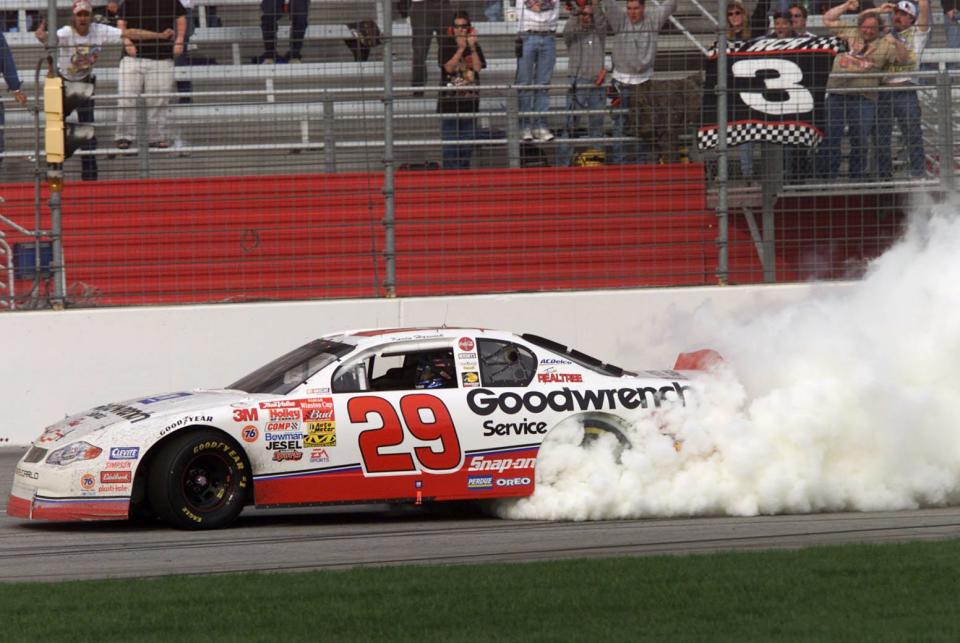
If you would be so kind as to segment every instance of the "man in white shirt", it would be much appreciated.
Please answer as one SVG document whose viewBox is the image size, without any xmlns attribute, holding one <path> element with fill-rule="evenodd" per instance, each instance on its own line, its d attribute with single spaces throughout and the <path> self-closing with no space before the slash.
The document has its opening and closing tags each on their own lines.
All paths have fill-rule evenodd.
<svg viewBox="0 0 960 643">
<path fill-rule="evenodd" d="M 95 83 L 93 68 L 105 45 L 121 45 L 125 38 L 132 40 L 170 40 L 175 33 L 171 28 L 159 33 L 137 29 L 121 29 L 92 21 L 92 6 L 89 0 L 74 0 L 72 7 L 73 18 L 70 24 L 57 30 L 58 46 L 58 72 L 65 81 Z M 94 124 L 94 102 L 92 98 L 82 101 L 76 106 L 77 116 L 80 123 Z M 97 180 L 97 162 L 95 156 L 81 156 L 82 180 Z M 47 40 L 44 22 L 34 33 L 37 39 L 45 45 Z M 82 150 L 96 150 L 96 138 L 82 145 Z"/>
<path fill-rule="evenodd" d="M 913 88 L 883 91 L 879 94 L 877 113 L 877 148 L 878 172 L 881 178 L 892 177 L 891 137 L 894 123 L 899 127 L 908 158 L 909 174 L 916 179 L 925 175 L 925 157 L 922 138 L 920 102 L 917 93 L 917 77 L 903 73 L 916 71 L 923 50 L 928 42 L 930 34 L 930 9 L 929 0 L 919 0 L 918 6 L 909 0 L 902 0 L 895 5 L 886 4 L 880 9 L 893 12 L 893 26 L 891 32 L 898 42 L 910 52 L 908 62 L 893 65 L 887 70 L 898 74 L 885 77 L 881 82 L 882 87 Z"/>
<path fill-rule="evenodd" d="M 520 48 L 517 64 L 516 84 L 521 86 L 534 85 L 544 86 L 551 84 L 556 58 L 556 33 L 559 16 L 560 4 L 558 0 L 516 0 L 516 11 L 518 17 Z M 546 116 L 549 111 L 549 89 L 523 89 L 519 91 L 519 109 L 521 113 L 533 114 L 520 117 L 523 141 L 535 140 L 543 142 L 552 140 L 554 136 L 547 127 Z"/>
</svg>

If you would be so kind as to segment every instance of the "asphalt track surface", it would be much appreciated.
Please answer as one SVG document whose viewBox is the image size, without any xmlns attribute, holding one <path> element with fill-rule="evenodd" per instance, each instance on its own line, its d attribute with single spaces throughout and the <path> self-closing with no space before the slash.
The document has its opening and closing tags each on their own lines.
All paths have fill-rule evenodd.
<svg viewBox="0 0 960 643">
<path fill-rule="evenodd" d="M 896 542 L 960 538 L 960 507 L 898 512 L 854 513 L 725 518 L 653 519 L 592 522 L 505 521 L 474 512 L 374 505 L 278 511 L 247 509 L 230 529 L 207 532 L 178 531 L 160 526 L 139 526 L 120 521 L 80 523 L 29 522 L 7 517 L 5 510 L 15 464 L 26 450 L 0 447 L 0 582 L 111 578 L 252 571 L 298 571 L 401 564 L 453 564 L 658 554 L 685 554 L 729 550 L 792 548 L 827 544 Z"/>
</svg>

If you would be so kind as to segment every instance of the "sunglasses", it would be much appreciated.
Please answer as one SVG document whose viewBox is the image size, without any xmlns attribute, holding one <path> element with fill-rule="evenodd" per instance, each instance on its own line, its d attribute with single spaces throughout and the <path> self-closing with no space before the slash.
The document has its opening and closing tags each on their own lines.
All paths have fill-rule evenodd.
<svg viewBox="0 0 960 643">
<path fill-rule="evenodd" d="M 743 12 L 739 10 L 732 10 L 734 11 L 729 11 L 727 14 L 728 18 L 729 16 L 738 15 L 743 15 Z"/>
<path fill-rule="evenodd" d="M 471 26 L 470 23 L 454 23 L 453 27 L 456 28 L 468 28 Z"/>
<path fill-rule="evenodd" d="M 792 18 L 795 18 L 800 19 L 798 18 L 803 18 L 803 14 L 801 13 L 791 13 L 788 15 Z"/>
</svg>

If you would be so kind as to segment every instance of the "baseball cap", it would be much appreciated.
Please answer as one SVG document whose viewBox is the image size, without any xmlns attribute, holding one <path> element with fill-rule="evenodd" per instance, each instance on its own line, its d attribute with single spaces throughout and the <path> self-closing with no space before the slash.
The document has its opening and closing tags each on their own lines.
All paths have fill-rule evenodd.
<svg viewBox="0 0 960 643">
<path fill-rule="evenodd" d="M 92 3 L 88 0 L 74 0 L 72 7 L 72 12 L 76 14 L 83 11 L 90 13 L 92 13 Z"/>
<path fill-rule="evenodd" d="M 917 18 L 918 12 L 917 8 L 914 3 L 907 0 L 902 0 L 896 4 L 896 10 L 902 11 L 908 14 L 913 18 Z"/>
</svg>

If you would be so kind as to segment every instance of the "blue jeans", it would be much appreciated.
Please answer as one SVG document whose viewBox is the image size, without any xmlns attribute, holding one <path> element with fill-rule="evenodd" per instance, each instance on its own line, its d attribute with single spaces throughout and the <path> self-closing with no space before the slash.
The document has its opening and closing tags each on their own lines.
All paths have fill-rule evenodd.
<svg viewBox="0 0 960 643">
<path fill-rule="evenodd" d="M 555 35 L 551 33 L 544 34 L 522 33 L 522 54 L 517 64 L 517 85 L 550 85 L 556 58 L 556 44 Z M 519 90 L 519 112 L 538 112 L 545 115 L 549 110 L 549 89 Z M 539 114 L 529 116 L 520 116 L 520 126 L 529 128 L 546 127 L 546 117 Z"/>
<path fill-rule="evenodd" d="M 476 118 L 471 117 L 446 117 L 441 120 L 441 136 L 442 140 L 458 141 L 473 140 L 477 139 Z M 474 149 L 473 145 L 444 145 L 442 149 L 442 169 L 469 169 Z"/>
<path fill-rule="evenodd" d="M 500 22 L 504 20 L 503 8 L 503 4 L 502 0 L 486 0 L 484 11 L 487 21 L 494 22 Z"/>
<path fill-rule="evenodd" d="M 264 52 L 267 57 L 276 58 L 278 18 L 283 15 L 284 0 L 261 0 L 261 28 L 264 46 Z M 308 15 L 310 0 L 290 0 L 289 9 L 291 20 L 291 27 L 289 39 L 289 58 L 294 59 L 300 59 L 304 36 L 308 25 Z"/>
<path fill-rule="evenodd" d="M 650 151 L 649 142 L 638 138 L 628 142 L 616 142 L 611 145 L 607 160 L 608 164 L 620 165 L 625 164 L 636 164 L 649 162 Z M 612 83 L 615 96 L 619 96 L 620 104 L 614 109 L 629 109 L 633 101 L 632 94 L 636 86 L 628 85 L 614 79 Z M 625 136 L 628 113 L 615 113 L 611 115 L 612 125 L 612 135 L 616 138 Z"/>
<path fill-rule="evenodd" d="M 595 85 L 593 79 L 569 77 L 570 86 L 567 96 L 567 110 L 603 110 L 605 106 L 606 91 L 605 87 Z M 565 134 L 568 139 L 578 138 L 579 134 L 579 126 L 581 118 L 585 118 L 587 125 L 587 137 L 592 138 L 599 138 L 603 137 L 604 114 L 581 115 L 568 114 L 566 121 Z M 567 166 L 571 164 L 573 148 L 572 142 L 565 142 L 560 145 L 558 152 L 558 165 Z M 588 147 L 602 148 L 601 144 L 591 143 Z"/>
<path fill-rule="evenodd" d="M 925 169 L 925 159 L 923 145 L 921 123 L 921 111 L 917 92 L 913 90 L 881 93 L 878 101 L 877 112 L 877 144 L 878 172 L 882 178 L 892 176 L 891 139 L 894 122 L 899 127 L 908 156 L 910 174 L 914 177 L 923 177 Z"/>
<path fill-rule="evenodd" d="M 960 49 L 960 24 L 955 20 L 951 20 L 948 16 L 944 15 L 944 25 L 946 41 L 946 47 L 956 49 Z M 947 68 L 954 69 L 960 67 L 957 63 L 949 63 Z"/>
<path fill-rule="evenodd" d="M 85 181 L 95 181 L 98 177 L 98 166 L 96 156 L 86 156 L 81 156 L 81 178 Z M 78 105 L 76 109 L 78 122 L 82 124 L 94 124 L 95 103 L 93 98 Z M 81 146 L 80 150 L 96 150 L 97 146 L 96 136 L 92 139 L 86 142 Z"/>
<path fill-rule="evenodd" d="M 822 178 L 833 178 L 838 176 L 841 162 L 841 144 L 845 126 L 848 130 L 850 140 L 849 177 L 853 179 L 863 179 L 866 171 L 867 152 L 871 131 L 875 125 L 876 111 L 876 102 L 857 94 L 828 94 L 826 101 L 827 118 L 826 135 L 818 155 L 818 172 Z"/>
</svg>

